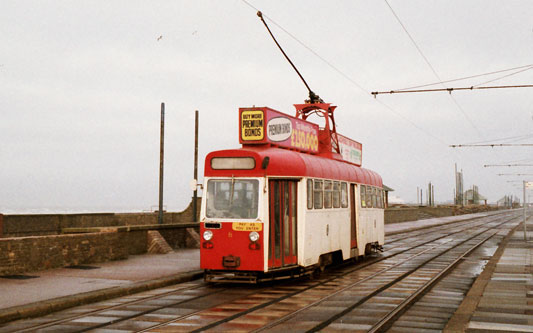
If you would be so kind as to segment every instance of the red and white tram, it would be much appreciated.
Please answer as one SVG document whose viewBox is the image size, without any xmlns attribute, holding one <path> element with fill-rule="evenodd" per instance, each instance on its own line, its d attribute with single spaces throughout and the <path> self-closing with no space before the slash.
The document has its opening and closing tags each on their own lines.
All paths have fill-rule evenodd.
<svg viewBox="0 0 533 333">
<path fill-rule="evenodd" d="M 326 103 L 296 104 L 296 118 L 265 107 L 239 108 L 240 142 L 243 148 L 210 152 L 205 159 L 204 191 L 200 215 L 201 248 L 201 268 L 205 270 L 205 280 L 212 282 L 255 282 L 308 274 L 333 262 L 361 256 L 384 243 L 384 195 L 381 177 L 376 173 L 361 167 L 361 144 L 336 133 L 333 114 L 336 107 Z M 324 128 L 305 120 L 314 113 L 326 119 Z"/>
</svg>

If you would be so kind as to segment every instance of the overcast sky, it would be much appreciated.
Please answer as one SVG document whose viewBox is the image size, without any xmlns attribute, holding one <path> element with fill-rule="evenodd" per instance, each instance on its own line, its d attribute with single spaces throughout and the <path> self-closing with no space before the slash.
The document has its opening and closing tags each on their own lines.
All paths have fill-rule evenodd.
<svg viewBox="0 0 533 333">
<path fill-rule="evenodd" d="M 388 1 L 426 59 L 427 63 L 384 1 L 239 1 L 177 1 L 0 1 L 0 28 L 3 47 L 0 52 L 0 212 L 95 211 L 142 211 L 158 204 L 160 102 L 166 102 L 165 206 L 176 212 L 186 207 L 192 195 L 188 185 L 193 176 L 194 132 L 194 110 L 200 110 L 200 175 L 205 155 L 210 151 L 238 147 L 238 107 L 267 106 L 293 115 L 295 103 L 302 103 L 307 96 L 306 88 L 280 53 L 250 5 L 262 10 L 276 36 L 314 91 L 327 102 L 337 105 L 336 116 L 338 132 L 363 143 L 363 166 L 381 174 L 385 184 L 395 189 L 397 200 L 416 202 L 416 186 L 425 187 L 432 181 L 437 202 L 453 200 L 455 162 L 464 172 L 465 187 L 475 184 L 491 203 L 509 193 L 521 197 L 521 189 L 513 182 L 524 177 L 497 175 L 501 173 L 533 173 L 533 167 L 484 168 L 483 164 L 533 163 L 533 147 L 450 149 L 449 144 L 476 143 L 533 143 L 533 88 L 465 91 L 442 93 L 379 95 L 376 101 L 368 92 L 411 87 L 441 81 L 533 64 L 533 0 L 504 0 Z M 533 69 L 492 82 L 486 85 L 533 84 Z M 473 86 L 517 71 L 511 71 L 462 81 L 446 83 L 447 87 Z M 502 141 L 497 139 L 522 136 L 521 140 Z M 287 30 L 296 40 L 275 24 Z"/>
</svg>

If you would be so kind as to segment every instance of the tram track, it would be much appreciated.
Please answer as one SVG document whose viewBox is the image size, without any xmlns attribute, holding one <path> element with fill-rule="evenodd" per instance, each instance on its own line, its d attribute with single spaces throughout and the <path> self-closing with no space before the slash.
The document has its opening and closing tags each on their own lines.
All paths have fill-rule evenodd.
<svg viewBox="0 0 533 333">
<path fill-rule="evenodd" d="M 461 255 L 449 264 L 442 270 L 421 286 L 411 295 L 401 302 L 399 306 L 378 321 L 368 332 L 382 332 L 388 329 L 397 318 L 401 315 L 441 279 L 447 274 L 466 256 L 472 252 L 498 232 L 496 231 L 478 241 Z M 311 329 L 312 332 L 322 329 L 331 324 L 333 321 L 338 319 L 350 312 L 354 307 L 350 308 L 338 315 L 333 317 L 325 323 L 317 326 Z M 402 281 L 406 277 L 416 272 L 418 268 L 406 273 L 387 286 L 385 286 L 377 293 L 374 296 L 388 289 L 398 282 Z M 431 258 L 419 266 L 419 269 L 430 262 L 435 258 Z M 473 239 L 475 239 L 484 232 L 465 241 L 465 243 Z M 444 254 L 454 249 L 454 247 L 445 251 Z"/>
<path fill-rule="evenodd" d="M 316 280 L 299 280 L 286 283 L 278 283 L 273 286 L 268 284 L 231 297 L 223 298 L 220 303 L 205 300 L 209 298 L 216 298 L 216 294 L 222 294 L 230 289 L 228 285 L 221 286 L 217 285 L 208 293 L 189 299 L 184 299 L 174 302 L 168 302 L 157 307 L 123 316 L 107 322 L 80 327 L 71 331 L 87 331 L 102 328 L 111 328 L 128 321 L 134 321 L 154 315 L 155 317 L 166 308 L 174 308 L 178 307 L 191 309 L 177 316 L 168 310 L 169 320 L 163 320 L 147 327 L 135 329 L 140 332 L 157 330 L 167 325 L 201 316 L 212 309 L 221 309 L 220 305 L 226 306 L 230 311 L 219 311 L 218 315 L 224 314 L 224 318 L 199 327 L 187 326 L 189 331 L 201 331 L 221 327 L 226 323 L 251 315 L 255 312 L 283 302 L 306 292 L 313 292 L 318 289 L 323 288 L 328 289 L 330 284 L 336 284 L 338 280 L 363 270 L 372 265 L 382 262 L 433 242 L 438 242 L 445 238 L 462 233 L 476 225 L 488 223 L 482 218 L 494 219 L 493 217 L 481 217 L 482 220 L 470 221 L 461 224 L 461 228 L 452 233 L 447 232 L 443 235 L 432 236 L 423 240 L 418 239 L 417 243 L 413 245 L 413 238 L 418 238 L 422 235 L 428 237 L 428 229 L 423 233 L 414 233 L 388 243 L 391 248 L 384 252 L 380 258 L 371 258 L 354 266 L 342 266 L 329 272 L 330 276 Z M 51 329 L 74 322 L 84 317 L 101 315 L 113 311 L 120 311 L 132 306 L 139 305 L 144 301 L 156 301 L 172 294 L 175 290 L 165 294 L 157 295 L 147 298 L 100 309 L 95 311 L 79 313 L 75 316 L 43 324 L 25 328 L 23 332 Z M 508 214 L 503 214 L 495 218 L 503 224 L 515 218 L 509 218 Z M 448 228 L 437 227 L 430 230 L 437 230 L 441 231 L 460 227 L 457 222 Z M 238 310 L 243 304 L 247 305 L 242 311 Z M 199 285 L 194 289 L 200 289 L 206 285 Z M 199 306 L 200 301 L 204 301 L 205 305 Z M 0 327 L 0 332 L 9 332 Z M 403 242 L 409 243 L 413 246 L 406 246 Z M 197 309 L 192 308 L 194 302 Z M 231 288 L 233 293 L 237 288 Z M 176 329 L 181 326 L 171 326 Z M 232 305 L 235 311 L 231 311 Z"/>
<path fill-rule="evenodd" d="M 352 288 L 357 287 L 365 291 L 370 287 L 363 285 L 370 280 L 380 276 L 386 272 L 392 270 L 397 267 L 403 265 L 412 259 L 441 246 L 437 246 L 418 254 L 404 261 L 370 276 L 350 284 L 337 292 L 329 295 L 309 304 L 304 308 L 276 320 L 272 323 L 253 331 L 258 332 L 267 331 L 271 329 L 274 331 L 300 331 L 313 332 L 322 330 L 352 311 L 359 306 L 370 300 L 412 274 L 419 268 L 431 262 L 435 258 L 430 258 L 419 264 L 417 268 L 414 268 L 400 275 L 393 278 L 389 278 L 388 282 L 362 297 L 356 290 L 357 301 L 348 306 L 342 301 L 344 309 L 338 313 L 313 327 L 302 327 L 294 326 L 293 322 L 299 323 L 308 321 L 310 317 L 316 316 L 320 317 L 320 311 L 311 311 L 313 315 L 302 315 L 302 313 L 334 298 Z M 377 331 L 381 331 L 395 318 L 396 314 L 395 312 L 391 318 L 387 318 L 377 327 Z M 498 231 L 495 231 L 471 248 L 475 248 L 493 236 Z M 487 229 L 461 242 L 461 244 L 466 242 L 488 231 Z M 451 248 L 443 251 L 441 255 L 455 248 Z M 231 329 L 231 326 L 222 327 L 220 329 Z M 324 306 L 324 312 L 327 312 L 328 306 Z M 426 288 L 432 286 L 427 283 Z M 292 321 L 286 325 L 281 324 Z M 372 329 L 372 325 L 366 328 Z M 507 223 L 503 222 L 499 225 Z"/>
<path fill-rule="evenodd" d="M 105 306 L 100 309 L 83 311 L 74 315 L 72 315 L 70 310 L 61 311 L 61 313 L 65 315 L 65 318 L 56 319 L 42 324 L 30 326 L 25 328 L 18 328 L 16 332 L 29 332 L 57 325 L 87 316 L 96 315 L 105 311 L 112 311 L 127 306 L 132 306 L 159 299 L 163 297 L 175 295 L 180 292 L 193 290 L 205 287 L 204 285 L 192 282 L 190 283 L 180 284 L 179 288 L 153 295 L 153 291 L 143 292 L 137 295 L 134 300 L 119 303 L 115 305 Z M 5 329 L 9 327 L 9 325 L 0 326 L 0 333 L 8 332 L 10 331 Z M 95 304 L 102 304 L 109 303 L 109 301 L 102 301 Z M 134 296 L 130 295 L 119 299 L 127 299 Z M 217 290 L 216 293 L 221 292 L 225 290 Z M 160 288 L 160 290 L 165 290 L 169 288 Z M 141 296 L 146 294 L 148 296 Z"/>
<path fill-rule="evenodd" d="M 237 328 L 230 326 L 224 326 L 229 322 L 238 320 L 241 325 L 245 322 L 253 322 L 253 318 L 249 318 L 245 319 L 244 317 L 253 313 L 258 310 L 265 309 L 270 305 L 274 306 L 279 307 L 282 302 L 303 292 L 313 290 L 310 288 L 291 295 L 285 295 L 279 299 L 268 302 L 256 307 L 250 308 L 245 311 L 228 316 L 221 320 L 212 322 L 212 323 L 193 329 L 195 330 L 190 329 L 187 331 L 197 332 L 206 331 L 211 329 L 222 330 L 231 330 Z M 144 331 L 156 332 L 167 324 L 161 324 L 157 326 L 150 329 Z M 335 281 L 339 277 L 335 277 L 325 281 L 319 284 L 324 285 L 328 282 Z M 172 321 L 173 324 L 178 321 L 186 319 L 186 318 L 177 319 Z M 505 220 L 499 223 L 500 225 L 509 222 L 509 220 Z M 173 326 L 172 329 L 179 329 L 179 326 Z M 275 330 L 279 331 L 279 326 Z M 261 316 L 259 313 L 255 316 Z M 192 326 L 188 326 L 188 328 L 192 328 Z M 260 332 L 263 329 L 259 329 Z"/>
<path fill-rule="evenodd" d="M 233 314 L 231 314 L 220 320 L 216 320 L 206 325 L 193 329 L 196 326 L 191 322 L 182 326 L 177 325 L 172 327 L 173 330 L 179 330 L 180 328 L 188 327 L 187 331 L 197 332 L 206 331 L 212 329 L 222 330 L 227 329 L 235 329 L 228 327 L 224 327 L 224 324 L 233 321 L 241 319 L 240 322 L 247 321 L 250 320 L 243 320 L 242 318 L 259 310 L 267 308 L 270 306 L 279 306 L 283 301 L 302 293 L 313 290 L 320 286 L 323 286 L 330 282 L 334 281 L 341 276 L 346 275 L 346 272 L 332 277 L 314 285 L 295 292 L 280 296 L 280 297 L 246 309 L 242 311 L 237 311 Z M 186 321 L 191 318 L 199 316 L 202 312 L 200 311 L 188 316 L 183 316 L 168 322 L 159 324 L 153 327 L 145 329 L 141 332 L 157 332 L 159 328 L 162 328 L 170 324 L 171 325 L 180 321 Z M 350 270 L 350 273 L 361 269 L 377 262 L 371 262 L 363 266 L 365 267 L 359 266 L 354 269 Z M 509 218 L 499 223 L 500 225 L 509 222 Z M 464 232 L 464 229 L 456 232 L 456 233 Z M 238 305 L 236 303 L 234 309 L 238 309 Z M 233 308 L 230 304 L 228 308 Z M 443 237 L 449 237 L 449 234 Z M 397 253 L 391 256 L 399 254 Z"/>
<path fill-rule="evenodd" d="M 496 215 L 500 215 L 501 218 L 505 218 L 510 215 L 517 214 L 513 212 L 507 212 L 505 213 L 497 213 L 488 215 L 472 217 L 472 218 L 465 220 L 460 220 L 438 225 L 434 226 L 429 226 L 410 231 L 402 231 L 386 237 L 387 240 L 385 246 L 392 244 L 396 242 L 415 237 L 421 235 L 426 235 L 429 228 L 432 232 L 441 230 L 442 231 L 460 226 L 472 224 L 478 224 L 480 219 L 490 218 L 492 216 Z"/>
</svg>

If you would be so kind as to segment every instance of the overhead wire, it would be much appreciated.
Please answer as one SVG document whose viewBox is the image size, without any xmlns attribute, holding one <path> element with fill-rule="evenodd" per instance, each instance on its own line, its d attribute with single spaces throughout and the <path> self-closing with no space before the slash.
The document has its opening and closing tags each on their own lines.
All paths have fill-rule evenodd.
<svg viewBox="0 0 533 333">
<path fill-rule="evenodd" d="M 351 77 L 335 66 L 308 46 L 287 30 L 268 16 L 263 14 L 264 17 L 303 47 L 314 55 L 324 63 L 360 90 L 365 93 L 365 96 L 370 96 L 371 94 L 369 90 L 365 88 Z M 447 145 L 444 141 L 430 132 L 419 126 L 408 118 L 380 100 L 373 99 L 386 109 L 419 130 L 443 145 Z M 388 2 L 387 4 L 408 35 L 419 52 L 425 60 L 428 65 L 432 70 L 439 81 L 438 84 L 444 85 L 444 83 L 448 81 L 442 81 L 440 77 L 429 61 L 425 56 L 396 14 Z M 469 77 L 461 78 L 464 79 L 500 73 L 516 69 L 520 69 L 533 66 L 533 64 L 488 73 L 480 74 Z M 476 130 L 480 136 L 482 135 L 463 109 L 458 103 L 452 95 L 452 99 L 462 113 L 469 122 Z M 256 11 L 260 10 L 245 0 L 240 0 L 245 4 Z M 458 154 L 457 150 L 453 150 L 455 154 Z M 459 79 L 455 79 L 450 81 L 461 80 Z"/>
<path fill-rule="evenodd" d="M 505 75 L 491 80 L 472 86 L 475 87 L 479 87 L 484 85 L 488 83 L 494 82 L 502 79 L 508 77 L 524 72 L 529 70 L 533 69 L 533 66 L 530 67 L 526 68 L 525 68 L 510 74 Z"/>
<path fill-rule="evenodd" d="M 270 17 L 263 13 L 263 17 L 269 20 L 273 25 L 277 27 L 323 62 L 365 94 L 364 95 L 370 98 L 371 92 L 345 73 L 339 69 L 300 40 L 286 29 L 276 22 Z M 375 103 L 376 102 L 399 118 L 408 123 L 412 126 L 425 134 L 444 146 L 448 146 L 448 144 L 443 140 L 424 128 L 418 125 L 407 117 L 397 111 L 392 107 L 380 100 L 372 99 Z M 259 11 L 260 10 L 245 0 L 240 0 L 255 11 Z M 454 155 L 461 155 L 461 153 L 454 149 L 451 153 Z M 465 118 L 469 119 L 467 115 L 465 113 Z M 462 108 L 458 105 L 460 109 Z M 471 123 L 475 127 L 476 126 Z"/>
<path fill-rule="evenodd" d="M 274 25 L 284 32 L 294 40 L 318 58 L 327 65 L 344 78 L 355 86 L 360 90 L 365 93 L 365 96 L 371 96 L 370 90 L 366 89 L 360 84 L 352 78 L 339 69 L 330 62 L 323 57 L 300 40 L 295 36 L 276 22 L 270 17 L 263 13 L 263 17 L 267 19 Z M 391 107 L 380 100 L 373 100 L 376 101 L 385 108 L 397 116 L 410 124 L 414 127 L 436 140 L 443 145 L 448 145 L 443 140 L 435 136 L 435 135 L 421 127 Z M 240 0 L 254 10 L 258 11 L 260 10 L 251 4 L 246 0 Z"/>
<path fill-rule="evenodd" d="M 453 148 L 468 147 L 517 147 L 529 147 L 533 146 L 533 143 L 525 143 L 521 144 L 511 143 L 491 143 L 487 144 L 454 144 L 449 146 Z"/>
<path fill-rule="evenodd" d="M 469 144 L 481 144 L 489 142 L 501 141 L 512 140 L 519 139 L 517 140 L 529 138 L 533 137 L 533 134 L 525 134 L 527 135 L 514 136 L 508 137 L 482 141 L 466 143 Z"/>
<path fill-rule="evenodd" d="M 491 75 L 506 72 L 513 70 L 526 68 L 530 69 L 533 68 L 533 63 L 528 65 L 515 67 L 508 69 L 501 70 L 485 73 L 470 76 L 453 79 L 445 80 L 445 81 L 426 84 L 419 85 L 405 88 L 398 89 L 394 89 L 394 91 L 410 90 L 413 89 L 426 87 L 436 85 L 442 83 L 447 83 L 459 81 L 474 78 Z"/>
<path fill-rule="evenodd" d="M 439 75 L 431 64 L 418 45 L 396 13 L 392 7 L 387 0 L 384 0 L 387 5 L 396 19 L 415 47 L 424 60 L 440 83 L 445 89 L 446 87 Z M 464 116 L 470 124 L 476 131 L 480 137 L 483 137 L 480 131 L 468 115 L 463 108 L 457 101 L 454 96 L 453 97 L 450 93 L 450 97 L 456 106 Z"/>
<path fill-rule="evenodd" d="M 371 94 L 375 96 L 381 94 L 392 94 L 411 93 L 415 93 L 438 92 L 450 92 L 450 96 L 452 91 L 471 90 L 479 90 L 498 89 L 521 88 L 533 88 L 533 84 L 529 84 L 525 85 L 515 85 L 493 86 L 479 86 L 459 87 L 447 88 L 423 89 L 403 90 L 397 91 L 399 90 L 383 91 L 371 92 Z"/>
<path fill-rule="evenodd" d="M 479 129 L 468 115 L 464 109 L 459 103 L 455 97 L 451 93 L 451 92 L 442 81 L 442 80 L 438 74 L 435 69 L 431 64 L 418 45 L 398 16 L 392 7 L 387 0 L 384 0 L 387 5 L 398 22 L 416 48 L 435 76 L 439 81 L 440 85 L 450 91 L 449 95 L 453 102 L 466 119 L 470 124 L 476 131 L 479 137 L 483 139 L 484 137 Z M 523 71 L 531 69 L 531 66 L 512 74 L 512 75 L 517 74 Z M 478 87 L 477 89 L 483 89 Z"/>
<path fill-rule="evenodd" d="M 315 51 L 309 47 L 295 36 L 267 15 L 263 13 L 263 16 L 298 43 L 299 44 L 313 54 L 322 61 L 339 74 L 352 83 L 357 87 L 364 92 L 368 94 L 368 91 L 364 88 L 358 83 L 343 72 Z M 240 0 L 250 7 L 257 11 L 260 11 L 256 7 L 251 4 L 246 0 Z"/>
</svg>

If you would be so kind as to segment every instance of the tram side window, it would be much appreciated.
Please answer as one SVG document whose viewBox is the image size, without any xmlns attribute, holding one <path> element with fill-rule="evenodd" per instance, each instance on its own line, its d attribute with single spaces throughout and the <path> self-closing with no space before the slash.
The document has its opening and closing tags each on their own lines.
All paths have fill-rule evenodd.
<svg viewBox="0 0 533 333">
<path fill-rule="evenodd" d="M 377 190 L 376 188 L 372 188 L 372 205 L 374 208 L 378 208 L 377 201 Z"/>
<path fill-rule="evenodd" d="M 372 188 L 370 186 L 366 186 L 366 204 L 368 208 L 373 208 L 372 201 Z"/>
<path fill-rule="evenodd" d="M 333 201 L 332 204 L 334 208 L 340 208 L 340 183 L 338 182 L 333 182 L 333 190 L 332 197 Z"/>
<path fill-rule="evenodd" d="M 382 191 L 383 190 L 379 189 L 378 188 L 377 193 L 378 207 L 380 208 L 384 208 L 383 205 L 383 200 Z"/>
<path fill-rule="evenodd" d="M 362 185 L 360 187 L 361 207 L 363 208 L 366 208 L 366 186 Z"/>
<path fill-rule="evenodd" d="M 314 180 L 314 195 L 313 193 L 314 207 L 315 209 L 319 209 L 323 208 L 323 181 L 321 180 Z"/>
<path fill-rule="evenodd" d="M 324 181 L 324 208 L 332 208 L 332 182 L 330 181 Z"/>
<path fill-rule="evenodd" d="M 307 207 L 308 209 L 312 209 L 313 207 L 313 180 L 309 179 L 307 181 Z"/>
<path fill-rule="evenodd" d="M 342 208 L 347 208 L 348 206 L 348 196 L 347 187 L 347 183 L 341 183 L 341 204 Z"/>
</svg>

